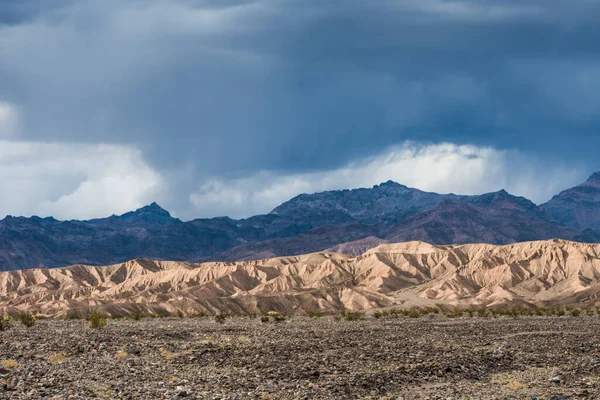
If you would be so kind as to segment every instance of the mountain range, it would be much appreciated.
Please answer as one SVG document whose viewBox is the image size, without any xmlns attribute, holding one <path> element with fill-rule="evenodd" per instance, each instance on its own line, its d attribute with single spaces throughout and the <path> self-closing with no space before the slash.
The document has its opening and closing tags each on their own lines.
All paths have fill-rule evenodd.
<svg viewBox="0 0 600 400">
<path fill-rule="evenodd" d="M 473 243 L 505 244 L 557 238 L 580 242 L 600 242 L 600 172 L 596 172 L 583 184 L 561 192 L 546 203 L 539 206 L 525 198 L 514 196 L 504 191 L 471 196 L 430 193 L 389 181 L 368 189 L 341 190 L 299 195 L 277 207 L 268 214 L 237 220 L 225 217 L 181 221 L 155 203 L 122 215 L 84 221 L 61 221 L 51 218 L 8 216 L 0 221 L 0 271 L 34 268 L 52 268 L 76 264 L 107 265 L 140 258 L 192 262 L 222 261 L 226 262 L 305 254 L 328 249 L 358 255 L 380 244 L 418 240 L 438 245 Z"/>
<path fill-rule="evenodd" d="M 92 309 L 118 317 L 135 313 L 165 315 L 173 315 L 179 311 L 187 315 L 227 313 L 239 314 L 277 312 L 289 314 L 303 314 L 318 310 L 365 310 L 386 307 L 411 308 L 429 306 L 461 307 L 546 306 L 597 306 L 600 290 L 600 244 L 586 244 L 555 239 L 506 245 L 473 244 L 436 246 L 422 242 L 412 242 L 380 245 L 358 256 L 329 252 L 322 252 L 254 261 L 197 263 L 147 260 L 141 259 L 103 267 L 77 265 L 63 268 L 10 271 L 0 272 L 0 314 L 16 315 L 24 311 L 34 311 L 41 315 L 53 317 L 86 316 Z"/>
</svg>

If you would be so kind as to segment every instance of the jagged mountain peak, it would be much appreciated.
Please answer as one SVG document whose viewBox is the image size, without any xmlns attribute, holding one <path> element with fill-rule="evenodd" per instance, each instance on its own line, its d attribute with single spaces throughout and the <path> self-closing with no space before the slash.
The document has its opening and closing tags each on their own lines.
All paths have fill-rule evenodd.
<svg viewBox="0 0 600 400">
<path fill-rule="evenodd" d="M 168 224 L 176 222 L 180 222 L 180 220 L 172 217 L 170 213 L 155 202 L 119 216 L 114 216 L 111 218 L 126 222 L 133 222 L 155 224 Z"/>
<path fill-rule="evenodd" d="M 376 189 L 381 188 L 379 189 L 386 188 L 405 189 L 410 189 L 406 186 L 391 180 L 388 180 L 388 181 L 380 183 L 379 185 L 374 185 L 371 189 Z"/>
<path fill-rule="evenodd" d="M 457 196 L 426 192 L 405 186 L 390 180 L 369 188 L 363 188 L 348 190 L 338 190 L 299 195 L 275 208 L 271 213 L 277 215 L 288 218 L 309 220 L 314 226 L 318 226 L 342 222 L 358 221 L 371 224 L 385 224 L 394 223 L 401 219 L 436 205 L 445 198 Z"/>
<path fill-rule="evenodd" d="M 583 183 L 572 188 L 563 191 L 559 194 L 555 196 L 548 202 L 540 206 L 540 209 L 556 221 L 564 225 L 584 229 L 600 229 L 600 171 L 594 173 Z"/>
<path fill-rule="evenodd" d="M 467 199 L 469 203 L 480 206 L 485 205 L 490 205 L 501 208 L 519 209 L 523 211 L 534 211 L 537 207 L 533 202 L 523 197 L 512 195 L 504 189 L 499 190 L 499 191 L 487 193 L 477 196 L 471 196 Z"/>
<path fill-rule="evenodd" d="M 581 185 L 583 186 L 590 186 L 598 188 L 600 188 L 600 171 L 597 171 L 590 176 L 586 182 Z"/>
<path fill-rule="evenodd" d="M 142 207 L 135 210 L 134 213 L 140 214 L 143 213 L 151 213 L 159 215 L 170 216 L 171 216 L 170 213 L 155 202 L 153 202 L 150 204 Z"/>
</svg>

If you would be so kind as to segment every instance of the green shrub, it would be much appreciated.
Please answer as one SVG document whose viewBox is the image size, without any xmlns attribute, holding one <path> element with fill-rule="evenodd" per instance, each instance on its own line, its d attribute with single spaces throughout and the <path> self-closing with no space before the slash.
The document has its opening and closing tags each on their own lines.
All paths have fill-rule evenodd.
<svg viewBox="0 0 600 400">
<path fill-rule="evenodd" d="M 522 309 L 518 310 L 520 315 L 526 316 L 530 316 L 533 315 L 533 311 L 531 309 L 527 308 L 520 308 Z"/>
<path fill-rule="evenodd" d="M 266 315 L 264 315 L 260 317 L 260 321 L 264 323 L 269 322 L 270 318 L 270 316 Z"/>
<path fill-rule="evenodd" d="M 32 314 L 27 312 L 19 315 L 19 319 L 22 324 L 26 327 L 32 327 L 34 326 L 36 321 L 36 317 Z"/>
<path fill-rule="evenodd" d="M 0 331 L 2 331 L 6 329 L 10 326 L 10 317 L 8 317 L 0 316 Z"/>
<path fill-rule="evenodd" d="M 565 310 L 561 308 L 560 308 L 556 310 L 555 315 L 560 316 L 564 316 L 565 314 Z"/>
<path fill-rule="evenodd" d="M 543 310 L 539 308 L 535 308 L 534 310 L 534 314 L 537 316 L 542 316 L 544 315 L 544 311 Z"/>
<path fill-rule="evenodd" d="M 190 317 L 197 318 L 203 318 L 209 316 L 204 312 L 197 312 L 192 314 L 191 313 Z"/>
<path fill-rule="evenodd" d="M 277 314 L 272 315 L 274 321 L 280 323 L 278 322 L 282 322 L 286 319 L 285 316 L 281 315 L 277 313 Z"/>
<path fill-rule="evenodd" d="M 401 316 L 401 310 L 394 308 L 393 308 L 388 311 L 384 311 L 384 316 L 388 316 L 388 315 L 393 318 L 397 318 L 400 314 Z"/>
<path fill-rule="evenodd" d="M 342 317 L 348 321 L 356 321 L 361 319 L 365 316 L 363 312 L 353 311 L 343 311 L 340 313 Z"/>
<path fill-rule="evenodd" d="M 458 318 L 462 317 L 463 313 L 463 311 L 458 309 L 452 309 L 454 310 L 449 310 L 445 312 L 445 315 L 450 318 Z"/>
<path fill-rule="evenodd" d="M 130 318 L 137 321 L 143 318 L 142 314 L 140 312 L 134 312 L 129 315 Z"/>
<path fill-rule="evenodd" d="M 177 310 L 177 314 L 176 312 L 177 317 L 181 319 L 184 318 L 184 314 L 181 310 Z"/>
<path fill-rule="evenodd" d="M 589 308 L 587 308 L 586 311 L 586 315 L 589 316 L 594 316 L 595 313 L 593 309 Z"/>
<path fill-rule="evenodd" d="M 581 315 L 581 311 L 578 309 L 573 309 L 570 311 L 570 315 L 574 317 L 577 317 Z"/>
<path fill-rule="evenodd" d="M 216 314 L 214 318 L 217 323 L 221 324 L 225 323 L 226 317 L 224 314 Z"/>
<path fill-rule="evenodd" d="M 92 312 L 92 313 L 88 315 L 87 319 L 89 322 L 89 327 L 93 329 L 100 329 L 107 325 L 107 320 L 106 316 L 96 312 Z"/>
<path fill-rule="evenodd" d="M 308 312 L 308 316 L 311 318 L 320 318 L 324 316 L 324 313 L 322 311 L 318 310 L 314 311 L 312 311 Z"/>
<path fill-rule="evenodd" d="M 389 318 L 394 317 L 394 318 L 398 316 L 397 310 L 393 309 L 391 310 L 378 310 L 373 313 L 373 317 L 377 319 L 382 318 Z"/>
</svg>

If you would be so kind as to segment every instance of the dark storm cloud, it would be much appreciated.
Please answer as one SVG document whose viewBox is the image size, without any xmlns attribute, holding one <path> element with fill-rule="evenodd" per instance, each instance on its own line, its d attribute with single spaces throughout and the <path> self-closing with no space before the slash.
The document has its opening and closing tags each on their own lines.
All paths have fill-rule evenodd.
<svg viewBox="0 0 600 400">
<path fill-rule="evenodd" d="M 50 0 L 46 1 L 36 0 L 0 0 L 0 25 L 8 25 L 26 23 L 41 16 L 47 16 L 51 15 L 53 11 L 72 4 L 74 0 Z"/>
<path fill-rule="evenodd" d="M 600 145 L 600 4 L 595 1 L 560 1 L 556 0 L 506 1 L 385 0 L 369 2 L 355 0 L 249 1 L 47 1 L 0 2 L 0 100 L 19 106 L 22 139 L 60 142 L 121 143 L 142 147 L 146 160 L 164 175 L 185 169 L 184 185 L 211 177 L 243 176 L 263 169 L 286 173 L 334 168 L 405 141 L 468 143 L 533 152 L 548 159 L 576 160 L 597 169 L 595 149 Z"/>
</svg>

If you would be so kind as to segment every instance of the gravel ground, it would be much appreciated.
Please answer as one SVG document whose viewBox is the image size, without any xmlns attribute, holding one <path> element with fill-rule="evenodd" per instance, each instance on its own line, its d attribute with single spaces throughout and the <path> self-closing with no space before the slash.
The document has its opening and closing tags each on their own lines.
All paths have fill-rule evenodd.
<svg viewBox="0 0 600 400">
<path fill-rule="evenodd" d="M 314 319 L 298 317 L 279 322 L 262 323 L 259 319 L 231 318 L 221 325 L 209 318 L 176 319 L 110 320 L 105 328 L 98 330 L 88 328 L 86 321 L 38 321 L 34 327 L 26 328 L 15 321 L 8 330 L 0 331 L 0 399 L 318 399 L 535 399 L 600 398 L 600 318 L 587 316 L 575 317 L 472 318 L 450 319 L 441 315 L 416 319 L 366 319 L 358 321 L 335 320 L 332 316 Z"/>
</svg>

